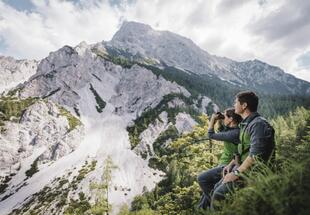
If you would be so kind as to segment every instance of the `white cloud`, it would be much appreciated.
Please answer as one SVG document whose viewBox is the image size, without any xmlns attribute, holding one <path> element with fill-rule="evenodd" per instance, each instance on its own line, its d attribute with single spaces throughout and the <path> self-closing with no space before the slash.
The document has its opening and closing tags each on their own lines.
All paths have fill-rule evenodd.
<svg viewBox="0 0 310 215">
<path fill-rule="evenodd" d="M 306 80 L 310 81 L 310 73 L 307 69 L 298 67 L 297 60 L 300 55 L 310 49 L 310 45 L 303 35 L 310 35 L 310 28 L 307 21 L 309 16 L 303 6 L 310 5 L 301 1 L 283 0 L 276 1 L 214 0 L 198 0 L 194 1 L 182 0 L 156 0 L 152 1 L 142 0 L 123 0 L 121 4 L 111 5 L 108 0 L 81 0 L 79 4 L 71 1 L 51 0 L 32 0 L 35 10 L 31 12 L 19 12 L 0 2 L 0 37 L 5 43 L 6 49 L 3 54 L 26 58 L 42 58 L 47 56 L 48 52 L 53 51 L 65 45 L 76 45 L 82 41 L 93 43 L 105 40 L 110 40 L 120 25 L 122 20 L 135 21 L 146 23 L 159 30 L 168 30 L 182 35 L 191 39 L 202 48 L 212 54 L 228 57 L 238 61 L 249 60 L 256 58 L 282 68 L 286 71 Z M 296 10 L 295 20 L 280 18 L 288 16 Z M 290 26 L 294 26 L 294 32 L 285 34 L 280 32 L 289 32 Z M 278 20 L 285 22 L 277 27 Z"/>
<path fill-rule="evenodd" d="M 65 45 L 76 45 L 82 41 L 93 43 L 110 39 L 118 28 L 120 14 L 119 16 L 117 8 L 112 8 L 108 2 L 89 1 L 88 5 L 82 2 L 78 4 L 70 2 L 55 0 L 48 1 L 36 0 L 32 0 L 36 10 L 29 12 L 25 12 L 18 11 L 0 1 L 0 34 L 5 44 L 6 48 L 2 54 L 10 55 L 19 58 L 34 58 L 39 59 L 47 56 L 50 51 L 56 50 Z"/>
</svg>

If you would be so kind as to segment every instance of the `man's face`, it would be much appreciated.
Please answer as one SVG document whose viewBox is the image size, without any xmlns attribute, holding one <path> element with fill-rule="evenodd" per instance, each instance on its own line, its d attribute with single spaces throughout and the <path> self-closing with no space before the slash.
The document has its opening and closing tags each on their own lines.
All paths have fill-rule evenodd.
<svg viewBox="0 0 310 215">
<path fill-rule="evenodd" d="M 243 113 L 244 109 L 243 110 L 244 103 L 242 106 L 240 103 L 237 97 L 234 102 L 235 113 L 240 115 L 241 114 Z"/>
</svg>

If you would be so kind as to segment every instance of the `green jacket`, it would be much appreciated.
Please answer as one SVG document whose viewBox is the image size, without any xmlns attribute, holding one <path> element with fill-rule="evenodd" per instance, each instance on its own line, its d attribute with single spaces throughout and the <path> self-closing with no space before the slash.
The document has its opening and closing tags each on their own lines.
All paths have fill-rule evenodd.
<svg viewBox="0 0 310 215">
<path fill-rule="evenodd" d="M 218 140 L 220 141 L 224 141 L 224 149 L 219 161 L 220 161 L 220 164 L 227 165 L 233 158 L 235 153 L 236 154 L 238 151 L 238 146 L 237 146 L 239 142 L 239 133 L 240 129 L 238 127 L 234 128 L 231 128 L 227 127 L 217 133 L 215 133 L 213 129 L 209 129 L 208 131 L 208 135 L 210 139 Z"/>
</svg>

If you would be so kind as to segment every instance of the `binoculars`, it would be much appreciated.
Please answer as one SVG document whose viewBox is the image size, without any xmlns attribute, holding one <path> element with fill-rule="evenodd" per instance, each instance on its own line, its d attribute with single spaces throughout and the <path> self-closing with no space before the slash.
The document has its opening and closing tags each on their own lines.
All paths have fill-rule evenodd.
<svg viewBox="0 0 310 215">
<path fill-rule="evenodd" d="M 224 119 L 225 117 L 221 112 L 217 112 L 216 114 L 219 120 L 220 119 Z"/>
</svg>

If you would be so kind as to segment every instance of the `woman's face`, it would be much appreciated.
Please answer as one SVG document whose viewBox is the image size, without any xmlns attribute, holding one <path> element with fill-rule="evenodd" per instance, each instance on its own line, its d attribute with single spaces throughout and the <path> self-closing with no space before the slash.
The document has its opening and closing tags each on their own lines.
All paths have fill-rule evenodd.
<svg viewBox="0 0 310 215">
<path fill-rule="evenodd" d="M 224 113 L 224 117 L 225 117 L 223 121 L 225 126 L 229 127 L 230 125 L 233 120 L 233 118 L 232 117 L 228 117 L 226 111 Z"/>
</svg>

